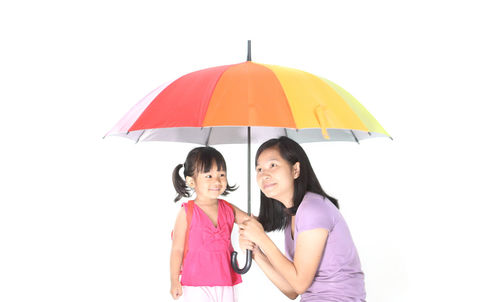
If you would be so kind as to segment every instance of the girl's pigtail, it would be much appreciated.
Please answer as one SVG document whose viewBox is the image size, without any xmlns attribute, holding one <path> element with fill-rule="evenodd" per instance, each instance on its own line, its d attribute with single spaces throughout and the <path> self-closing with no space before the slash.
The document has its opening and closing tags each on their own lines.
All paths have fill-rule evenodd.
<svg viewBox="0 0 500 302">
<path fill-rule="evenodd" d="M 227 183 L 226 189 L 221 195 L 225 196 L 239 188 L 239 186 L 235 185 L 231 186 L 228 184 Z"/>
<path fill-rule="evenodd" d="M 180 170 L 183 166 L 184 165 L 181 164 L 177 165 L 173 172 L 172 177 L 173 184 L 175 189 L 178 194 L 174 200 L 175 203 L 183 197 L 188 197 L 191 195 L 189 191 L 189 188 L 186 183 L 184 179 L 180 176 L 179 172 Z"/>
</svg>

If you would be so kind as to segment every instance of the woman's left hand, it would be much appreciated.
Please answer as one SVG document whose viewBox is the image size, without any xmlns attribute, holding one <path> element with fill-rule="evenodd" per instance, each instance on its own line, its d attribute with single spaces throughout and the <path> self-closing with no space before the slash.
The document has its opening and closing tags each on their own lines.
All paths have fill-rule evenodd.
<svg viewBox="0 0 500 302">
<path fill-rule="evenodd" d="M 261 241 L 268 235 L 266 235 L 262 225 L 260 223 L 253 215 L 251 217 L 245 220 L 240 224 L 239 223 L 240 232 L 240 236 L 242 236 L 247 239 L 259 245 L 263 242 Z"/>
</svg>

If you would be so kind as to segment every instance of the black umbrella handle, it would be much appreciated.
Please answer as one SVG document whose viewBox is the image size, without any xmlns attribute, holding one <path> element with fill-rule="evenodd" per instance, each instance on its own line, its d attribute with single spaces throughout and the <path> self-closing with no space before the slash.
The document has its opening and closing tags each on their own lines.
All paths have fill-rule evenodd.
<svg viewBox="0 0 500 302">
<path fill-rule="evenodd" d="M 246 253 L 246 262 L 245 266 L 241 269 L 238 267 L 237 260 L 237 254 L 239 254 L 235 251 L 232 252 L 231 257 L 231 261 L 232 267 L 235 272 L 239 274 L 245 274 L 250 269 L 252 262 L 252 252 L 251 250 L 247 250 Z"/>
</svg>

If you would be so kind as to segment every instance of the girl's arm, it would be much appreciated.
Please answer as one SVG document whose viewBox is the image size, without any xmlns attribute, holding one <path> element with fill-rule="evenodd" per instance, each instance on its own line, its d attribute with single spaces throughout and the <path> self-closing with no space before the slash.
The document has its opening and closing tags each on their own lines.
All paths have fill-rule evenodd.
<svg viewBox="0 0 500 302">
<path fill-rule="evenodd" d="M 303 294 L 310 286 L 318 268 L 321 259 L 328 235 L 328 230 L 320 228 L 304 231 L 298 234 L 295 252 L 295 256 L 293 262 L 288 260 L 281 252 L 263 230 L 262 225 L 253 217 L 242 224 L 242 235 L 257 244 L 265 255 L 275 271 L 281 275 L 291 286 L 296 294 Z"/>
<path fill-rule="evenodd" d="M 250 217 L 247 213 L 243 211 L 234 205 L 232 204 L 230 204 L 233 209 L 235 219 L 235 223 L 239 225 L 244 221 Z"/>
<path fill-rule="evenodd" d="M 178 213 L 173 231 L 173 239 L 171 251 L 170 262 L 171 293 L 174 299 L 176 299 L 182 295 L 182 290 L 179 279 L 182 262 L 183 258 L 185 239 L 187 228 L 187 222 L 185 210 L 184 208 L 181 208 L 180 212 Z"/>
</svg>

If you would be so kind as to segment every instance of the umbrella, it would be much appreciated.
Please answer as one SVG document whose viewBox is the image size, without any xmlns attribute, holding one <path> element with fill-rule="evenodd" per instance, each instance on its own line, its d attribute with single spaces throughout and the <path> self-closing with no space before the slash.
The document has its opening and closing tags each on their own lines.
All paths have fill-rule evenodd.
<svg viewBox="0 0 500 302">
<path fill-rule="evenodd" d="M 250 177 L 250 150 L 251 142 L 259 142 L 284 135 L 300 143 L 323 141 L 350 141 L 359 143 L 360 140 L 375 137 L 390 137 L 372 115 L 350 94 L 335 83 L 307 72 L 287 67 L 251 62 L 251 44 L 248 40 L 248 54 L 246 62 L 209 68 L 187 74 L 170 83 L 162 85 L 150 93 L 132 108 L 105 136 L 122 136 L 138 142 L 147 141 L 170 141 L 194 143 L 208 145 L 244 143 L 248 144 L 248 214 L 251 214 Z M 232 256 L 233 269 L 240 273 L 245 273 L 251 265 L 251 252 L 247 250 L 247 264 L 240 270 L 236 264 L 236 251 Z"/>
</svg>

